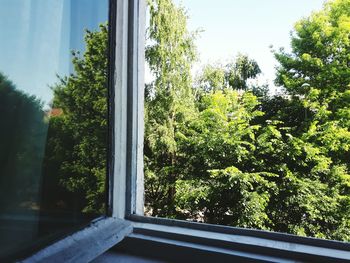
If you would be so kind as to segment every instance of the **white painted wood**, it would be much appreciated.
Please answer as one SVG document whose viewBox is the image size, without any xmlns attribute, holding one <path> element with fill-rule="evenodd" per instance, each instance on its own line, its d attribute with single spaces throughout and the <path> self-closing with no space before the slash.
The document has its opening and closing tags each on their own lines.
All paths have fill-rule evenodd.
<svg viewBox="0 0 350 263">
<path fill-rule="evenodd" d="M 144 215 L 144 161 L 143 157 L 144 129 L 144 89 L 145 85 L 144 80 L 145 68 L 144 70 L 145 58 L 145 27 L 146 5 L 145 0 L 138 0 L 137 12 L 138 16 L 138 32 L 137 30 L 138 37 L 137 48 L 138 52 L 137 63 L 138 87 L 137 120 L 137 155 L 136 182 L 135 213 L 139 215 Z"/>
<path fill-rule="evenodd" d="M 128 117 L 127 121 L 128 125 L 127 136 L 128 136 L 127 153 L 127 165 L 126 214 L 134 214 L 136 213 L 143 214 L 144 195 L 143 164 L 143 147 L 144 125 L 144 65 L 145 25 L 145 0 L 129 0 L 129 30 L 128 63 Z"/>
<path fill-rule="evenodd" d="M 116 35 L 115 80 L 115 156 L 114 175 L 112 189 L 113 187 L 113 193 L 112 216 L 119 218 L 124 218 L 126 209 L 125 207 L 126 197 L 126 174 L 127 142 L 127 65 L 128 63 L 127 58 L 128 36 L 128 0 L 117 0 L 116 29 Z"/>
<path fill-rule="evenodd" d="M 181 227 L 135 222 L 133 224 L 134 229 L 133 234 L 129 235 L 129 237 L 137 237 L 137 235 L 148 236 L 148 240 L 152 240 L 153 230 L 155 234 L 153 239 L 167 239 L 168 243 L 185 242 L 187 246 L 191 246 L 192 242 L 194 248 L 199 240 L 210 240 L 211 246 L 220 248 L 223 243 L 230 244 L 234 246 L 246 247 L 247 249 L 251 246 L 251 251 L 258 254 L 264 251 L 270 250 L 276 252 L 270 252 L 271 256 L 279 255 L 277 256 L 285 255 L 286 259 L 294 256 L 292 255 L 304 255 L 309 257 L 322 260 L 321 259 L 337 260 L 337 262 L 350 262 L 350 251 L 345 249 L 341 249 L 322 247 L 316 245 L 276 240 L 266 238 L 234 234 L 219 233 L 214 231 L 206 231 Z M 177 241 L 180 235 L 182 241 Z M 160 237 L 158 233 L 161 233 Z"/>
</svg>

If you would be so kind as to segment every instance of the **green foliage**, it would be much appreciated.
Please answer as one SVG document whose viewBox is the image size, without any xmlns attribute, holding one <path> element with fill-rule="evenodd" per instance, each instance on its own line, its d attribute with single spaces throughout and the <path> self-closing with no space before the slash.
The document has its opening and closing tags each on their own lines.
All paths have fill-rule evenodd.
<svg viewBox="0 0 350 263">
<path fill-rule="evenodd" d="M 210 223 L 265 229 L 269 219 L 266 208 L 271 195 L 275 193 L 275 184 L 269 181 L 269 177 L 275 175 L 267 173 L 245 173 L 234 167 L 230 167 L 220 170 L 210 170 L 208 179 L 190 180 L 181 180 L 177 182 L 178 192 L 178 198 L 177 203 L 181 212 L 186 214 L 191 217 L 200 220 Z"/>
<path fill-rule="evenodd" d="M 230 86 L 235 88 L 237 89 L 246 90 L 248 89 L 247 80 L 250 79 L 255 78 L 259 73 L 260 75 L 261 71 L 256 61 L 249 58 L 245 55 L 239 54 L 236 59 L 234 63 L 230 64 L 227 65 L 227 79 Z"/>
<path fill-rule="evenodd" d="M 305 102 L 305 107 L 309 109 L 320 118 L 326 121 L 340 116 L 345 117 L 347 111 L 349 100 L 350 67 L 349 66 L 350 42 L 349 38 L 350 30 L 350 12 L 348 0 L 336 0 L 325 3 L 325 8 L 321 11 L 313 14 L 307 18 L 300 20 L 295 26 L 291 41 L 292 49 L 292 53 L 289 54 L 282 50 L 275 53 L 276 58 L 280 64 L 277 76 L 276 82 L 285 87 L 290 93 L 295 94 L 302 95 Z"/>
<path fill-rule="evenodd" d="M 200 167 L 206 170 L 217 169 L 223 169 L 233 164 L 238 165 L 248 160 L 251 151 L 255 149 L 254 141 L 259 125 L 252 125 L 251 122 L 254 118 L 264 114 L 256 109 L 258 102 L 255 96 L 248 92 L 241 95 L 237 92 L 228 89 L 224 92 L 220 91 L 206 95 L 202 99 L 201 105 L 204 109 L 200 111 L 198 117 L 188 125 L 188 134 L 186 138 L 182 143 L 186 148 L 187 159 L 196 163 L 200 162 Z M 192 156 L 194 152 L 196 156 Z"/>
<path fill-rule="evenodd" d="M 228 88 L 231 88 L 237 90 L 251 90 L 255 88 L 248 84 L 248 80 L 256 78 L 261 72 L 260 68 L 255 60 L 251 59 L 246 55 L 238 54 L 235 59 L 235 60 L 225 65 L 216 64 L 218 65 L 206 65 L 203 69 L 203 71 L 198 80 L 197 84 L 199 91 L 207 92 L 221 90 Z M 254 87 L 257 89 L 263 89 L 263 87 Z"/>
<path fill-rule="evenodd" d="M 196 220 L 213 223 L 256 228 L 331 239 L 350 240 L 349 219 L 350 209 L 349 196 L 350 176 L 349 172 L 350 124 L 350 73 L 349 68 L 350 2 L 346 0 L 329 1 L 320 12 L 316 12 L 298 22 L 291 37 L 292 50 L 289 54 L 282 49 L 274 54 L 279 64 L 276 81 L 283 89 L 284 95 L 268 96 L 268 86 L 250 86 L 248 80 L 256 78 L 261 70 L 255 61 L 241 54 L 234 61 L 226 65 L 207 65 L 194 85 L 191 81 L 189 69 L 193 59 L 194 47 L 187 31 L 183 9 L 175 7 L 170 1 L 150 1 L 151 16 L 150 35 L 153 42 L 147 53 L 147 59 L 155 76 L 155 81 L 147 89 L 147 104 L 145 150 L 146 166 L 146 196 L 147 204 L 154 215 Z M 181 19 L 174 26 L 171 22 L 180 12 Z M 184 49 L 173 49 L 182 41 L 187 44 L 180 45 Z"/>
<path fill-rule="evenodd" d="M 53 137 L 49 143 L 60 153 L 60 183 L 68 190 L 83 198 L 80 204 L 81 208 L 84 212 L 94 212 L 102 213 L 104 210 L 106 170 L 107 134 L 107 52 L 108 34 L 106 25 L 100 25 L 100 31 L 93 32 L 87 31 L 85 36 L 86 50 L 82 57 L 78 52 L 73 52 L 73 59 L 74 73 L 67 77 L 61 78 L 59 83 L 53 87 L 54 95 L 54 107 L 62 109 L 64 114 L 51 118 L 51 121 L 56 133 L 61 134 L 59 138 Z M 67 146 L 67 138 L 71 146 Z"/>
<path fill-rule="evenodd" d="M 280 64 L 277 75 L 277 83 L 284 86 L 291 95 L 297 97 L 304 109 L 305 115 L 304 126 L 299 130 L 298 137 L 293 139 L 293 148 L 297 159 L 304 169 L 299 172 L 298 177 L 301 195 L 307 194 L 307 202 L 300 206 L 313 222 L 303 219 L 303 230 L 306 234 L 321 237 L 349 240 L 348 229 L 343 229 L 348 223 L 348 215 L 349 208 L 348 197 L 349 191 L 346 181 L 349 180 L 350 156 L 349 148 L 350 144 L 349 117 L 349 102 L 348 98 L 350 79 L 349 61 L 350 45 L 349 37 L 350 33 L 350 2 L 346 0 L 337 0 L 326 3 L 324 9 L 296 23 L 294 32 L 292 36 L 292 54 L 282 51 L 274 53 Z M 308 182 L 306 175 L 310 178 Z M 309 185 L 313 186 L 312 190 Z"/>
<path fill-rule="evenodd" d="M 195 111 L 190 70 L 195 57 L 195 50 L 193 44 L 194 34 L 187 31 L 186 27 L 187 19 L 184 10 L 175 6 L 171 0 L 150 0 L 148 4 L 150 9 L 150 25 L 148 31 L 148 37 L 152 44 L 146 47 L 146 58 L 156 80 L 147 87 L 146 92 L 145 119 L 145 172 L 146 184 L 150 187 L 146 187 L 146 202 L 150 202 L 153 209 L 153 214 L 163 214 L 167 209 L 169 214 L 174 208 L 175 182 L 179 174 L 178 165 L 178 142 L 177 138 L 181 137 L 185 123 L 194 118 Z"/>
</svg>

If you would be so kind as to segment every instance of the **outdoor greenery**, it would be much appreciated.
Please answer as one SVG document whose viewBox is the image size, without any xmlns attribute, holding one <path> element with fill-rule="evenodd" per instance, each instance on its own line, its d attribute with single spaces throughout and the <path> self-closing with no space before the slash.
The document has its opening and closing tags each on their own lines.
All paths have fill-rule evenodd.
<svg viewBox="0 0 350 263">
<path fill-rule="evenodd" d="M 106 193 L 105 189 L 107 158 L 107 99 L 108 27 L 104 23 L 97 32 L 85 31 L 85 50 L 83 54 L 72 52 L 72 61 L 74 72 L 68 76 L 58 77 L 57 83 L 51 86 L 55 97 L 51 103 L 51 107 L 36 97 L 25 92 L 0 71 L 0 198 L 0 214 L 3 219 L 1 242 L 4 247 L 5 255 L 7 250 L 18 245 L 18 235 L 23 236 L 23 242 L 30 241 L 45 236 L 51 236 L 87 222 L 105 212 Z M 22 221 L 26 223 L 20 228 L 16 227 Z"/>
<path fill-rule="evenodd" d="M 86 47 L 83 56 L 78 52 L 72 52 L 73 58 L 74 74 L 60 79 L 58 83 L 53 86 L 54 96 L 53 107 L 63 110 L 61 115 L 50 117 L 50 123 L 45 161 L 44 163 L 47 187 L 52 190 L 56 185 L 56 192 L 47 193 L 47 197 L 52 198 L 52 202 L 45 202 L 54 206 L 58 201 L 62 200 L 62 192 L 57 192 L 57 186 L 62 187 L 72 195 L 66 205 L 85 213 L 103 213 L 105 209 L 105 190 L 107 155 L 107 66 L 108 25 L 101 25 L 99 31 L 93 32 L 87 31 L 85 37 Z"/>
<path fill-rule="evenodd" d="M 314 13 L 296 23 L 291 39 L 292 50 L 289 54 L 283 49 L 272 51 L 279 64 L 276 75 L 276 83 L 283 91 L 277 95 L 269 95 L 267 86 L 259 86 L 250 84 L 261 72 L 257 63 L 246 55 L 240 54 L 227 65 L 208 65 L 204 67 L 201 75 L 193 79 L 191 75 L 191 68 L 196 58 L 195 38 L 198 32 L 189 32 L 186 26 L 187 19 L 185 9 L 177 6 L 170 0 L 149 0 L 150 22 L 147 34 L 149 44 L 146 49 L 146 58 L 155 80 L 146 87 L 145 171 L 146 205 L 147 213 L 156 216 L 195 220 L 211 223 L 262 229 L 330 239 L 350 240 L 350 67 L 350 0 L 327 1 L 322 10 Z"/>
<path fill-rule="evenodd" d="M 105 209 L 105 190 L 107 155 L 107 61 L 108 28 L 106 24 L 100 26 L 100 30 L 95 32 L 86 31 L 85 38 L 86 47 L 83 56 L 78 52 L 72 51 L 73 74 L 63 77 L 58 77 L 58 82 L 51 87 L 54 93 L 51 110 L 45 109 L 44 103 L 34 96 L 29 95 L 21 91 L 4 75 L 0 72 L 0 121 L 4 128 L 0 130 L 0 197 L 0 213 L 6 213 L 10 211 L 39 210 L 42 215 L 66 217 L 73 221 L 78 219 L 82 216 L 87 217 L 103 213 Z"/>
<path fill-rule="evenodd" d="M 144 142 L 145 182 L 145 210 L 148 215 L 194 220 L 210 223 L 253 228 L 331 239 L 350 241 L 350 30 L 350 0 L 329 0 L 322 9 L 297 22 L 291 37 L 291 53 L 281 49 L 272 52 L 279 64 L 276 73 L 276 84 L 282 89 L 278 95 L 269 95 L 269 86 L 252 84 L 262 71 L 253 58 L 240 53 L 227 64 L 206 65 L 199 76 L 193 76 L 191 70 L 197 58 L 195 42 L 199 32 L 188 32 L 186 9 L 175 5 L 171 0 L 148 0 L 150 19 L 147 35 L 146 59 L 155 80 L 145 86 L 145 138 Z M 74 73 L 60 79 L 53 87 L 55 98 L 52 105 L 62 113 L 49 116 L 39 109 L 40 103 L 17 92 L 6 78 L 0 75 L 0 101 L 6 95 L 7 104 L 15 104 L 9 100 L 23 100 L 22 107 L 30 107 L 40 120 L 45 120 L 40 129 L 49 129 L 43 167 L 44 182 L 48 188 L 43 207 L 54 209 L 58 207 L 77 207 L 85 213 L 100 213 L 104 211 L 107 140 L 107 25 L 101 25 L 99 31 L 85 33 L 86 50 L 83 55 L 73 51 Z M 8 111 L 13 110 L 2 102 L 0 106 Z M 1 121 L 11 123 L 10 118 Z"/>
</svg>

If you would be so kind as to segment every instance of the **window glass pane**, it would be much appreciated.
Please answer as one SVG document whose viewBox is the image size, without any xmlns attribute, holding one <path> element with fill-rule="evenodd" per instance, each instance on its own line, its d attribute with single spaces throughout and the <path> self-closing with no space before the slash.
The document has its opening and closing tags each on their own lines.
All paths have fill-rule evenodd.
<svg viewBox="0 0 350 263">
<path fill-rule="evenodd" d="M 25 250 L 38 242 L 50 241 L 60 235 L 105 213 L 106 146 L 107 139 L 107 39 L 108 0 L 0 0 L 0 175 L 0 260 Z"/>
<path fill-rule="evenodd" d="M 350 59 L 350 0 L 289 1 L 267 0 L 232 1 L 150 0 L 148 11 L 148 27 L 146 40 L 145 137 L 144 141 L 145 187 L 145 215 L 167 217 L 201 222 L 267 230 L 321 238 L 349 241 L 350 237 Z"/>
</svg>

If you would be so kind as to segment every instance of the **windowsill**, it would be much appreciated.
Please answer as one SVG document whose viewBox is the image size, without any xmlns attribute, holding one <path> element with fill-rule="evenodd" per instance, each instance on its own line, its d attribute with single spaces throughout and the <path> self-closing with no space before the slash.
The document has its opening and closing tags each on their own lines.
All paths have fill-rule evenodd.
<svg viewBox="0 0 350 263">
<path fill-rule="evenodd" d="M 132 226 L 129 221 L 108 217 L 110 218 L 104 218 L 91 222 L 89 226 L 50 245 L 22 261 L 26 263 L 35 262 L 89 262 L 102 254 L 117 244 L 124 239 L 126 235 L 132 233 Z"/>
<path fill-rule="evenodd" d="M 133 232 L 122 242 L 117 247 L 123 251 L 148 257 L 157 254 L 157 251 L 161 251 L 163 256 L 157 259 L 174 261 L 174 258 L 179 258 L 178 262 L 183 262 L 184 258 L 178 256 L 182 254 L 185 255 L 190 252 L 190 256 L 195 258 L 194 263 L 198 260 L 207 261 L 211 258 L 216 260 L 221 258 L 224 261 L 241 260 L 246 261 L 289 262 L 293 261 L 324 262 L 350 262 L 350 244 L 342 242 L 302 237 L 287 234 L 230 227 L 187 222 L 183 221 L 152 218 L 148 218 L 137 216 L 130 216 L 130 218 L 140 222 L 133 222 Z"/>
<path fill-rule="evenodd" d="M 235 260 L 246 262 L 293 262 L 297 261 L 318 262 L 350 262 L 350 244 L 341 242 L 302 237 L 279 233 L 230 227 L 156 218 L 150 218 L 133 215 L 126 220 L 107 218 L 91 223 L 90 226 L 45 248 L 24 261 L 25 262 L 88 262 L 94 259 L 101 259 L 106 256 L 110 259 L 121 255 L 158 261 L 185 262 L 206 262 L 214 260 L 220 262 L 231 262 Z"/>
</svg>

